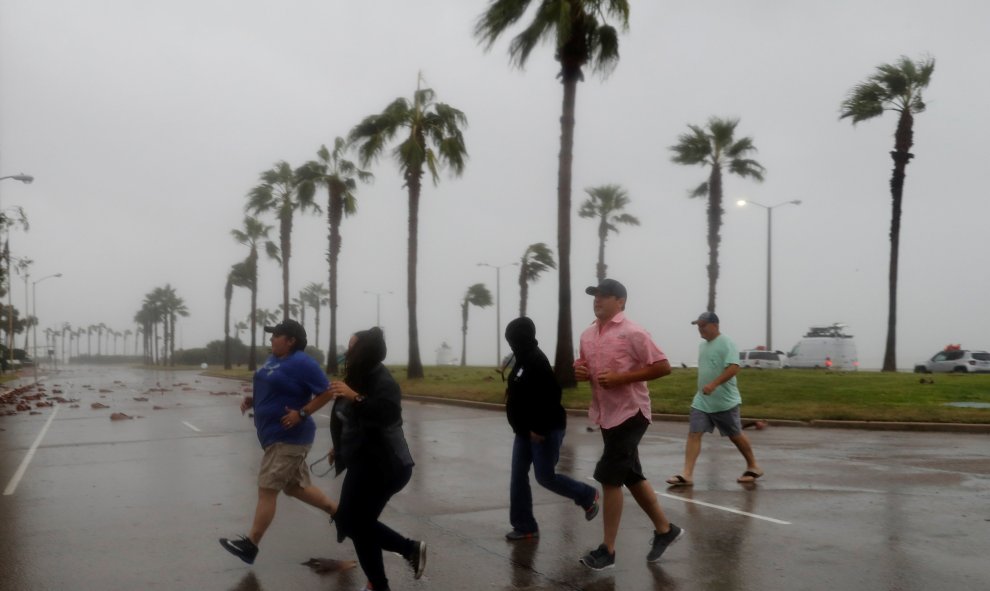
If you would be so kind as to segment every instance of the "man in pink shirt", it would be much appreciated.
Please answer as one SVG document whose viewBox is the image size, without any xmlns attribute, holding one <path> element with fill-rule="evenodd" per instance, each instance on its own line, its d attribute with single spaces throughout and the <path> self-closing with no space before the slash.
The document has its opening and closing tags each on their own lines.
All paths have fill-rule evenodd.
<svg viewBox="0 0 990 591">
<path fill-rule="evenodd" d="M 586 293 L 594 296 L 594 311 L 597 321 L 581 334 L 579 358 L 575 362 L 576 379 L 591 381 L 592 396 L 588 417 L 600 426 L 604 443 L 603 453 L 595 469 L 594 478 L 603 485 L 603 543 L 580 559 L 589 568 L 600 570 L 614 566 L 616 541 L 623 508 L 623 486 L 627 487 L 636 501 L 653 523 L 654 529 L 647 561 L 656 562 L 666 549 L 683 534 L 683 530 L 667 520 L 652 487 L 643 474 L 638 454 L 638 445 L 651 421 L 651 405 L 646 382 L 669 374 L 671 370 L 667 358 L 644 329 L 627 319 L 624 314 L 627 292 L 621 282 L 606 278 L 597 286 L 587 287 Z"/>
</svg>

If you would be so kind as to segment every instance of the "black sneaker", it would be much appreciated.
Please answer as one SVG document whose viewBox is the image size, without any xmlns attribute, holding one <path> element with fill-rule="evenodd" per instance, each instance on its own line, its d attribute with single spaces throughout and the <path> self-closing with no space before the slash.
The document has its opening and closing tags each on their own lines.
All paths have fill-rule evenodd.
<svg viewBox="0 0 990 591">
<path fill-rule="evenodd" d="M 232 540 L 225 538 L 220 538 L 219 541 L 222 547 L 232 554 L 238 557 L 247 564 L 253 564 L 258 552 L 258 548 L 251 540 L 244 536 L 240 536 L 238 540 Z"/>
<path fill-rule="evenodd" d="M 518 541 L 532 539 L 539 539 L 539 531 L 528 532 L 524 532 L 514 529 L 505 535 L 506 540 L 511 541 Z"/>
<path fill-rule="evenodd" d="M 585 508 L 585 517 L 587 521 L 591 521 L 598 515 L 600 507 L 599 502 L 599 494 L 596 489 L 594 499 L 591 505 Z"/>
<path fill-rule="evenodd" d="M 425 542 L 421 541 L 413 541 L 414 548 L 410 556 L 406 559 L 413 570 L 414 574 L 414 579 L 420 579 L 425 570 L 427 558 L 427 546 Z"/>
<path fill-rule="evenodd" d="M 615 561 L 615 553 L 609 553 L 605 545 L 601 544 L 597 549 L 593 550 L 580 559 L 581 563 L 590 568 L 596 570 L 601 570 L 614 567 Z"/>
<path fill-rule="evenodd" d="M 677 541 L 684 533 L 683 529 L 671 523 L 668 533 L 662 534 L 655 532 L 650 543 L 651 549 L 647 556 L 647 562 L 656 562 L 670 545 Z"/>
</svg>

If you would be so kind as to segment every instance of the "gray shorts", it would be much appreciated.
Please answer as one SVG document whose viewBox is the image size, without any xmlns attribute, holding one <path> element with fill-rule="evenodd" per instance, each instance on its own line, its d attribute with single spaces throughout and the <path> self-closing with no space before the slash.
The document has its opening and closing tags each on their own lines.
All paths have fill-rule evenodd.
<svg viewBox="0 0 990 591">
<path fill-rule="evenodd" d="M 740 417 L 740 406 L 738 405 L 728 410 L 712 413 L 707 413 L 692 407 L 689 416 L 689 433 L 711 433 L 717 427 L 721 435 L 730 437 L 741 433 L 742 429 Z"/>
<path fill-rule="evenodd" d="M 310 446 L 277 442 L 265 448 L 258 477 L 258 484 L 260 488 L 282 491 L 293 485 L 305 488 L 311 485 L 308 468 L 305 461 Z"/>
</svg>

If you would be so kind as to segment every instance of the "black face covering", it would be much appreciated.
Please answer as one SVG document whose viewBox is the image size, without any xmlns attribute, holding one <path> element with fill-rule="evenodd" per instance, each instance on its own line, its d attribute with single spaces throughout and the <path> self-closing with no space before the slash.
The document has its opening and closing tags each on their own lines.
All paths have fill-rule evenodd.
<svg viewBox="0 0 990 591">
<path fill-rule="evenodd" d="M 505 333 L 505 337 L 514 353 L 518 356 L 521 353 L 536 348 L 538 343 L 535 334 L 535 325 L 531 319 L 527 317 L 521 317 L 511 321 L 506 327 Z"/>
</svg>

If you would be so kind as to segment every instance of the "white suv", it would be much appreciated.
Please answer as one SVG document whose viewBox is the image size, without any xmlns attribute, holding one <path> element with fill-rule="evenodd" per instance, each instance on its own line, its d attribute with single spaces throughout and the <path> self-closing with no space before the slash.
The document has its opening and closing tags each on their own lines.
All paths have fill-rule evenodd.
<svg viewBox="0 0 990 591">
<path fill-rule="evenodd" d="M 917 373 L 950 372 L 965 373 L 990 372 L 990 352 L 984 351 L 955 349 L 941 351 L 926 361 L 915 365 L 914 370 Z"/>
<path fill-rule="evenodd" d="M 774 369 L 781 369 L 786 367 L 786 355 L 780 351 L 757 350 L 741 350 L 739 354 L 740 360 L 740 367 L 745 368 Z"/>
</svg>

